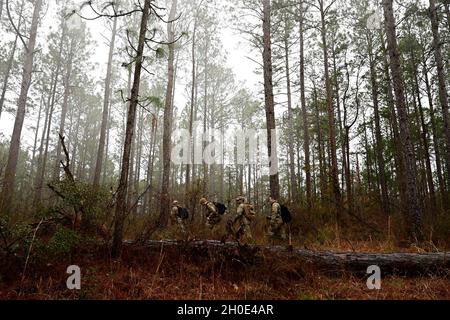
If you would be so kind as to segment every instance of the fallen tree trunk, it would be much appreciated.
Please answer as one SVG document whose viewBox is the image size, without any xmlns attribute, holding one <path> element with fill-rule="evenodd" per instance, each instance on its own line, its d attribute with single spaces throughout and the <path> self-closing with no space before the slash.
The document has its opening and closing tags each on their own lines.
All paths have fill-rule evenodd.
<svg viewBox="0 0 450 320">
<path fill-rule="evenodd" d="M 208 241 L 187 241 L 164 240 L 160 241 L 147 241 L 142 245 L 150 250 L 175 249 L 180 250 L 180 254 L 192 250 L 199 252 L 215 252 L 219 253 L 230 252 L 234 252 L 235 255 L 243 257 L 242 261 L 257 261 L 258 259 L 275 258 L 284 258 L 290 261 L 293 259 L 301 263 L 310 264 L 324 271 L 334 274 L 346 272 L 351 272 L 357 274 L 367 274 L 368 267 L 374 265 L 380 267 L 382 274 L 401 274 L 405 275 L 420 274 L 420 275 L 429 274 L 443 273 L 448 275 L 450 270 L 450 252 L 422 253 L 368 253 L 346 252 L 315 251 L 282 246 L 262 246 L 256 245 L 242 246 L 236 243 L 230 242 L 225 243 L 218 241 L 206 240 Z M 135 243 L 128 241 L 124 244 L 129 246 Z M 248 259 L 250 255 L 255 259 Z"/>
</svg>

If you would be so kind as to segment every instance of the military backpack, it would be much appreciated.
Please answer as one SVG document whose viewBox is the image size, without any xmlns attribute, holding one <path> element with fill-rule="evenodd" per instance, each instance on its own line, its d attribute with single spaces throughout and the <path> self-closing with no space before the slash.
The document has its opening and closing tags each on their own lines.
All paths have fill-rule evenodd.
<svg viewBox="0 0 450 320">
<path fill-rule="evenodd" d="M 189 217 L 189 212 L 186 208 L 180 207 L 178 207 L 178 217 L 183 220 L 187 220 Z"/>
<path fill-rule="evenodd" d="M 292 222 L 292 215 L 290 211 L 287 206 L 283 205 L 280 205 L 281 217 L 284 223 L 288 224 L 288 223 Z"/>
<path fill-rule="evenodd" d="M 227 208 L 224 204 L 217 202 L 213 202 L 214 205 L 217 209 L 217 211 L 220 215 L 224 215 L 227 210 Z"/>
<path fill-rule="evenodd" d="M 256 213 L 253 205 L 249 204 L 244 204 L 244 214 L 247 219 L 252 220 L 256 217 Z"/>
</svg>

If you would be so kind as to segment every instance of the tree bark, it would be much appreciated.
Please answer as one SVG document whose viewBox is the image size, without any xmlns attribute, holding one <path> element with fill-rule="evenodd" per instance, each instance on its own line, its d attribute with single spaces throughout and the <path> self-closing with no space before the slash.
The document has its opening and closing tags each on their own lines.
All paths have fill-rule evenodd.
<svg viewBox="0 0 450 320">
<path fill-rule="evenodd" d="M 388 105 L 390 113 L 390 123 L 395 144 L 394 161 L 395 159 L 396 176 L 400 197 L 400 202 L 402 206 L 405 206 L 406 201 L 405 198 L 406 190 L 405 173 L 405 166 L 403 157 L 404 151 L 403 152 L 404 146 L 400 138 L 399 126 L 398 122 L 397 113 L 395 109 L 395 103 L 393 94 L 392 81 L 390 74 L 388 57 L 389 53 L 388 54 L 385 44 L 385 40 L 382 31 L 380 31 L 380 39 L 382 47 L 383 55 L 384 87 L 384 91 L 387 105 Z"/>
<path fill-rule="evenodd" d="M 38 140 L 39 131 L 41 122 L 42 115 L 43 101 L 44 100 L 43 96 L 41 96 L 38 114 L 38 117 L 35 132 L 32 157 L 31 163 L 30 176 L 32 177 L 34 176 L 34 172 L 36 156 Z"/>
<path fill-rule="evenodd" d="M 436 172 L 438 178 L 438 182 L 441 195 L 441 202 L 446 192 L 446 188 L 443 173 L 441 159 L 441 152 L 439 142 L 438 132 L 436 119 L 432 92 L 431 85 L 429 80 L 428 71 L 429 70 L 427 65 L 425 56 L 423 56 L 423 73 L 426 89 L 430 111 L 430 123 L 432 132 L 433 146 L 434 152 L 435 154 Z"/>
<path fill-rule="evenodd" d="M 443 59 L 442 56 L 442 45 L 440 36 L 439 31 L 439 24 L 436 4 L 436 0 L 429 0 L 430 6 L 429 10 L 432 30 L 433 36 L 433 46 L 438 78 L 439 90 L 439 99 L 443 113 L 444 127 L 446 142 L 447 151 L 445 161 L 446 159 L 447 176 L 450 177 L 450 130 L 449 107 L 447 89 L 446 78 Z M 450 178 L 447 182 L 447 187 L 450 187 Z"/>
<path fill-rule="evenodd" d="M 115 41 L 117 30 L 117 18 L 113 18 L 113 27 L 111 37 L 110 44 L 107 67 L 107 71 L 105 81 L 105 88 L 103 106 L 102 120 L 100 134 L 99 145 L 97 154 L 97 158 L 94 176 L 94 186 L 99 186 L 100 182 L 103 163 L 105 152 L 105 146 L 108 123 L 109 107 L 111 92 L 112 68 L 113 62 L 113 58 L 115 46 Z"/>
<path fill-rule="evenodd" d="M 329 69 L 329 60 L 327 38 L 327 30 L 324 4 L 323 0 L 319 0 L 320 13 L 321 17 L 321 33 L 323 48 L 323 55 L 325 79 L 327 110 L 328 116 L 329 138 L 331 158 L 331 179 L 334 199 L 336 211 L 336 215 L 339 221 L 342 207 L 338 172 L 337 149 L 335 123 L 335 115 L 333 105 L 332 88 Z"/>
<path fill-rule="evenodd" d="M 70 45 L 69 54 L 67 65 L 66 76 L 64 80 L 64 93 L 63 102 L 61 110 L 61 117 L 60 122 L 59 133 L 61 136 L 65 136 L 64 132 L 65 130 L 65 125 L 68 108 L 68 102 L 70 94 L 70 83 L 72 71 L 73 63 L 74 50 L 75 40 L 72 35 L 72 37 Z M 56 162 L 55 166 L 54 179 L 59 181 L 60 175 L 60 168 L 61 154 L 62 148 L 61 141 L 62 140 L 58 139 L 57 148 L 56 147 L 57 153 Z"/>
<path fill-rule="evenodd" d="M 38 164 L 38 170 L 35 183 L 35 187 L 34 204 L 36 205 L 40 204 L 44 183 L 45 171 L 46 171 L 49 142 L 50 133 L 56 97 L 57 87 L 61 69 L 61 63 L 66 31 L 65 20 L 61 20 L 61 35 L 59 45 L 59 50 L 55 69 L 52 73 L 49 90 L 49 95 L 47 101 L 46 119 L 42 136 Z"/>
<path fill-rule="evenodd" d="M 0 98 L 0 120 L 3 109 L 5 101 L 6 93 L 8 89 L 9 80 L 14 61 L 14 59 L 16 52 L 17 48 L 17 44 L 19 36 L 20 35 L 16 34 L 14 39 L 12 48 L 7 63 L 4 80 L 3 83 L 2 90 Z M 19 17 L 17 27 L 19 31 L 22 25 L 23 13 L 24 5 L 24 1 L 22 0 Z M 0 0 L 1 2 L 2 7 L 3 5 L 3 0 Z M 0 19 L 1 17 L 1 12 L 0 14 Z"/>
<path fill-rule="evenodd" d="M 291 81 L 290 71 L 289 54 L 289 36 L 288 31 L 286 26 L 284 43 L 285 55 L 285 64 L 287 84 L 288 111 L 288 126 L 290 134 L 288 136 L 289 144 L 288 148 L 289 166 L 290 195 L 290 200 L 295 202 L 299 202 L 299 197 L 295 171 L 294 138 L 293 131 L 294 133 L 293 118 L 292 104 Z M 284 20 L 287 21 L 287 16 Z"/>
<path fill-rule="evenodd" d="M 371 35 L 367 34 L 368 47 L 369 51 L 370 74 L 370 78 L 372 90 L 372 99 L 373 103 L 375 120 L 376 144 L 376 148 L 378 167 L 380 180 L 381 192 L 381 203 L 383 212 L 386 216 L 390 216 L 390 209 L 389 196 L 386 178 L 385 160 L 383 155 L 384 151 L 384 143 L 382 134 L 381 129 L 381 122 L 379 108 L 379 95 L 376 71 L 376 64 L 375 57 L 373 51 L 373 40 Z"/>
<path fill-rule="evenodd" d="M 304 3 L 303 0 L 300 3 L 300 27 L 299 25 L 300 33 L 300 93 L 301 113 L 303 120 L 303 130 L 304 148 L 305 164 L 306 186 L 306 196 L 307 208 L 310 209 L 312 208 L 312 191 L 311 172 L 310 149 L 310 142 L 309 125 L 307 107 L 306 103 L 305 84 L 305 65 L 304 42 L 304 25 L 305 9 L 303 6 Z"/>
<path fill-rule="evenodd" d="M 428 128 L 425 119 L 422 103 L 422 99 L 420 91 L 420 86 L 417 67 L 421 64 L 416 58 L 414 51 L 415 50 L 411 50 L 411 67 L 413 71 L 413 75 L 414 89 L 416 95 L 418 111 L 419 111 L 419 121 L 421 128 L 420 132 L 422 140 L 424 156 L 426 171 L 426 178 L 428 189 L 429 198 L 431 206 L 431 210 L 434 214 L 436 212 L 437 206 L 433 176 L 430 153 L 429 148 L 428 135 Z"/>
<path fill-rule="evenodd" d="M 278 157 L 276 135 L 276 129 L 274 107 L 273 78 L 272 52 L 271 45 L 271 0 L 263 0 L 263 39 L 264 49 L 263 53 L 264 75 L 265 108 L 266 116 L 268 148 L 269 164 L 271 168 L 270 173 L 270 186 L 271 196 L 278 200 L 280 196 L 278 165 Z"/>
<path fill-rule="evenodd" d="M 193 160 L 192 153 L 192 147 L 194 112 L 195 100 L 196 84 L 197 86 L 196 77 L 197 79 L 196 70 L 197 66 L 196 65 L 196 44 L 197 22 L 197 16 L 195 16 L 194 26 L 193 31 L 191 52 L 192 56 L 192 73 L 191 96 L 189 118 L 189 148 L 187 152 L 189 156 L 189 159 L 186 168 L 185 193 L 185 199 L 187 200 L 189 197 L 189 191 L 191 180 L 191 161 Z"/>
<path fill-rule="evenodd" d="M 167 226 L 169 218 L 170 204 L 169 188 L 170 184 L 171 156 L 171 140 L 173 116 L 173 94 L 175 77 L 174 72 L 175 48 L 174 49 L 175 33 L 173 21 L 171 22 L 167 25 L 169 48 L 168 71 L 168 80 L 165 105 L 163 131 L 163 174 L 161 192 L 159 226 L 163 227 Z M 175 20 L 177 9 L 177 0 L 172 0 L 172 5 L 169 17 L 169 21 Z"/>
<path fill-rule="evenodd" d="M 124 224 L 128 209 L 127 200 L 126 201 L 127 195 L 130 162 L 131 146 L 134 133 L 137 106 L 139 102 L 139 92 L 144 50 L 146 37 L 147 27 L 149 21 L 151 0 L 145 0 L 140 26 L 139 39 L 135 62 L 136 63 L 135 68 L 133 86 L 131 92 L 130 102 L 128 110 L 127 120 L 122 161 L 121 175 L 117 192 L 115 212 L 115 220 L 112 246 L 111 251 L 112 258 L 118 258 L 121 256 L 123 235 L 124 229 Z"/>
<path fill-rule="evenodd" d="M 393 0 L 383 0 L 383 4 L 385 20 L 385 24 L 393 83 L 396 99 L 396 103 L 400 127 L 400 137 L 404 147 L 404 152 L 406 191 L 406 204 L 407 210 L 406 215 L 408 224 L 407 227 L 409 235 L 413 240 L 419 240 L 423 238 L 422 229 L 422 215 L 418 190 L 417 186 L 415 156 L 411 137 L 410 128 L 408 119 L 403 75 L 397 41 L 395 19 L 393 9 Z"/>
</svg>

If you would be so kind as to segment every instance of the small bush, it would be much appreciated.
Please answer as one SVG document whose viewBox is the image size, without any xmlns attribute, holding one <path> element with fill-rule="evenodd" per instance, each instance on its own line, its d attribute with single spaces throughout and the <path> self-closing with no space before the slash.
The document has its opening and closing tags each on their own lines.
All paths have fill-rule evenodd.
<svg viewBox="0 0 450 320">
<path fill-rule="evenodd" d="M 52 239 L 49 242 L 47 246 L 49 253 L 54 256 L 66 255 L 72 252 L 73 249 L 79 245 L 81 241 L 81 237 L 78 233 L 73 230 L 69 229 L 65 227 L 59 227 Z"/>
</svg>

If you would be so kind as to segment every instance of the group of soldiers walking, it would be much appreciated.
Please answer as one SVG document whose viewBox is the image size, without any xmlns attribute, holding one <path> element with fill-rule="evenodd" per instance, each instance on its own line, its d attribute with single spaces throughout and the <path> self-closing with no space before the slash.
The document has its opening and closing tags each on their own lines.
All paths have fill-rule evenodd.
<svg viewBox="0 0 450 320">
<path fill-rule="evenodd" d="M 252 240 L 252 232 L 251 228 L 252 222 L 256 217 L 256 213 L 253 205 L 249 203 L 245 197 L 241 196 L 236 199 L 236 212 L 226 222 L 226 234 L 223 239 L 224 241 L 230 237 L 239 242 L 247 242 Z M 270 206 L 270 215 L 266 216 L 267 222 L 267 235 L 272 239 L 286 240 L 286 223 L 283 219 L 282 214 L 282 207 L 276 199 L 269 197 L 267 201 Z M 218 225 L 222 222 L 224 216 L 228 211 L 224 204 L 210 201 L 203 197 L 199 202 L 206 212 L 206 227 L 211 230 L 215 230 Z M 171 224 L 177 224 L 180 230 L 183 234 L 187 233 L 185 222 L 188 216 L 187 209 L 180 206 L 179 202 L 175 200 L 172 205 L 171 214 Z"/>
</svg>

